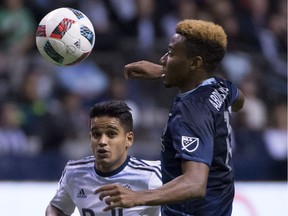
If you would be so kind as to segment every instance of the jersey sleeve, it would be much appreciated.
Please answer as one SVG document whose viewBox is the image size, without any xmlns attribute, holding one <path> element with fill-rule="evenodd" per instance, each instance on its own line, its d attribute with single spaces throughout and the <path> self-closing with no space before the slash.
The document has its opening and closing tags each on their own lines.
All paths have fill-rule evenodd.
<svg viewBox="0 0 288 216">
<path fill-rule="evenodd" d="M 161 165 L 160 161 L 155 161 L 151 162 L 153 166 L 150 167 L 153 167 L 151 174 L 151 176 L 149 180 L 148 187 L 148 189 L 154 189 L 159 187 L 162 186 L 162 178 L 161 169 Z"/>
<path fill-rule="evenodd" d="M 75 209 L 75 205 L 70 196 L 68 189 L 67 181 L 68 177 L 67 178 L 69 171 L 68 173 L 67 166 L 66 166 L 58 183 L 58 188 L 55 195 L 54 196 L 50 203 L 52 205 L 60 209 L 67 215 L 72 215 Z"/>
<path fill-rule="evenodd" d="M 204 163 L 210 166 L 212 162 L 213 154 L 214 132 L 214 122 L 212 114 L 204 104 L 200 102 L 185 100 L 181 104 L 177 109 L 175 114 L 176 116 L 172 122 L 173 128 L 173 145 L 177 152 L 176 157 L 181 159 Z"/>
</svg>

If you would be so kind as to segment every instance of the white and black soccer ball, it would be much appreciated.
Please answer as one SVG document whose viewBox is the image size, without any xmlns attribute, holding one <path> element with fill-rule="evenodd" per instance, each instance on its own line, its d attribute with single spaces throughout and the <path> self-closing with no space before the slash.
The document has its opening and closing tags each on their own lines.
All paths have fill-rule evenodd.
<svg viewBox="0 0 288 216">
<path fill-rule="evenodd" d="M 69 8 L 58 8 L 48 13 L 40 22 L 37 29 L 36 38 L 36 44 L 39 51 L 44 58 L 50 62 L 59 66 L 70 65 L 76 64 L 88 57 L 92 50 L 94 46 L 95 40 L 95 34 L 93 26 L 89 18 L 80 11 L 75 9 Z"/>
</svg>

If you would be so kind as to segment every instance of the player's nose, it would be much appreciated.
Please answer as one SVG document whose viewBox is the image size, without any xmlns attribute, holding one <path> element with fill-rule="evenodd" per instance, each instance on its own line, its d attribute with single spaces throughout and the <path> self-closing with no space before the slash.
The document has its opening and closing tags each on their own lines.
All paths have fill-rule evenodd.
<svg viewBox="0 0 288 216">
<path fill-rule="evenodd" d="M 166 63 L 167 58 L 168 54 L 169 53 L 165 53 L 160 59 L 160 64 L 164 66 Z"/>
<path fill-rule="evenodd" d="M 98 145 L 103 146 L 103 145 L 107 145 L 108 143 L 109 138 L 104 134 L 102 135 L 100 136 L 102 137 L 100 137 Z"/>
</svg>

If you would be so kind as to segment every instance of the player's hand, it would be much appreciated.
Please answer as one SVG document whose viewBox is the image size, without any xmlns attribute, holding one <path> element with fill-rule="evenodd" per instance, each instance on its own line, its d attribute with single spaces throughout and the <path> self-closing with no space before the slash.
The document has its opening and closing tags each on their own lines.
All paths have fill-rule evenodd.
<svg viewBox="0 0 288 216">
<path fill-rule="evenodd" d="M 124 70 L 124 75 L 125 79 L 129 79 L 133 78 L 136 79 L 140 79 L 155 80 L 160 79 L 163 73 L 162 68 L 162 66 L 148 61 L 143 61 L 145 60 L 141 61 L 135 62 L 125 65 Z"/>
<path fill-rule="evenodd" d="M 106 204 L 108 205 L 107 207 L 102 210 L 104 211 L 108 211 L 118 207 L 123 208 L 128 208 L 133 207 L 137 205 L 137 197 L 139 197 L 136 192 L 129 190 L 123 186 L 114 184 L 109 184 L 111 185 L 106 185 L 99 188 L 95 191 L 95 195 L 99 193 L 99 198 L 101 201 L 105 200 Z"/>
</svg>

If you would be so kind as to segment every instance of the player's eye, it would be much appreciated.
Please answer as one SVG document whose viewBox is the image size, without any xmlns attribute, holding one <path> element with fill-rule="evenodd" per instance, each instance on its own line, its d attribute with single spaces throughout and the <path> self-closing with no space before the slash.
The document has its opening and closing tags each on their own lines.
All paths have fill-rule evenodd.
<svg viewBox="0 0 288 216">
<path fill-rule="evenodd" d="M 91 133 L 91 134 L 93 138 L 97 138 L 101 136 L 102 135 L 98 132 L 94 132 L 96 131 L 92 132 Z"/>
<path fill-rule="evenodd" d="M 110 131 L 107 133 L 108 137 L 112 138 L 116 136 L 118 133 L 114 131 Z"/>
</svg>

